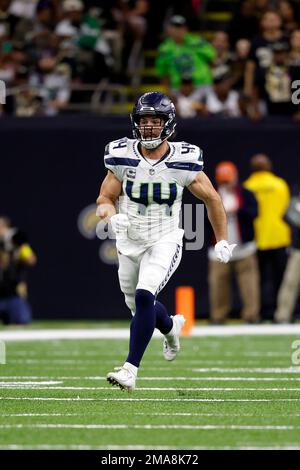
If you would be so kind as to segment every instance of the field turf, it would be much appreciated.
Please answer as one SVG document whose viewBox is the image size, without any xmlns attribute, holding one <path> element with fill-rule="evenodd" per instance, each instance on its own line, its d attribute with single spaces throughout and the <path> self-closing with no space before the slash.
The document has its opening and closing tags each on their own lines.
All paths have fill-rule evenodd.
<svg viewBox="0 0 300 470">
<path fill-rule="evenodd" d="M 128 340 L 120 339 L 85 340 L 19 341 L 7 342 L 7 364 L 0 367 L 0 449 L 226 449 L 270 448 L 275 449 L 300 448 L 300 368 L 292 364 L 292 343 L 300 337 L 294 336 L 249 336 L 223 337 L 188 337 L 182 339 L 182 349 L 177 359 L 171 363 L 166 362 L 162 355 L 162 339 L 153 339 L 140 369 L 137 390 L 130 394 L 111 387 L 105 379 L 107 372 L 120 365 L 126 356 Z"/>
</svg>

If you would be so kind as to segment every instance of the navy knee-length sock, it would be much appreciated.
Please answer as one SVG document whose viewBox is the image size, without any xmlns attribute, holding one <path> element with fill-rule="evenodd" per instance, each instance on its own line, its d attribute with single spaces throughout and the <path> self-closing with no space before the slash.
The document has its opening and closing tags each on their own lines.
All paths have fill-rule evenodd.
<svg viewBox="0 0 300 470">
<path fill-rule="evenodd" d="M 130 331 L 129 354 L 126 361 L 135 366 L 138 367 L 148 344 L 149 344 L 155 328 L 156 318 L 154 308 L 154 303 L 155 297 L 151 292 L 143 289 L 138 289 L 135 296 L 136 312 L 131 322 Z"/>
<path fill-rule="evenodd" d="M 161 303 L 159 301 L 155 301 L 154 309 L 156 317 L 156 327 L 162 334 L 166 334 L 170 332 L 173 326 L 173 322 L 169 315 L 167 310 L 165 306 Z"/>
</svg>

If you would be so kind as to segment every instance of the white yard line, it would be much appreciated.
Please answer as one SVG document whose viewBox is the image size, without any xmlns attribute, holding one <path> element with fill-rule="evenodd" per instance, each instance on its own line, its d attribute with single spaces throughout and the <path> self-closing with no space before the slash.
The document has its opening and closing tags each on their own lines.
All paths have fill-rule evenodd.
<svg viewBox="0 0 300 470">
<path fill-rule="evenodd" d="M 8 359 L 9 365 L 13 366 L 18 365 L 43 366 L 44 371 L 55 369 L 57 367 L 63 367 L 65 368 L 70 367 L 78 369 L 83 369 L 92 366 L 96 366 L 100 369 L 100 365 L 107 368 L 110 368 L 115 365 L 115 360 L 108 360 L 102 359 L 100 355 L 98 360 L 86 360 L 50 359 L 26 359 L 22 360 Z M 183 371 L 189 369 L 193 371 L 198 371 L 197 366 L 201 365 L 212 371 L 215 369 L 220 369 L 228 367 L 236 367 L 241 366 L 241 363 L 245 365 L 245 368 L 251 369 L 255 371 L 255 368 L 261 364 L 256 361 L 248 360 L 232 360 L 230 361 L 216 360 L 212 358 L 203 360 L 199 359 L 194 359 L 192 360 L 181 357 L 180 360 L 180 366 Z M 154 367 L 151 369 L 144 367 L 144 370 L 157 370 L 155 366 L 161 364 L 161 359 L 158 354 L 156 361 L 155 359 L 150 359 L 150 363 Z M 291 362 L 289 359 L 284 361 L 276 361 L 277 368 L 282 368 Z M 299 374 L 300 372 L 300 367 L 293 367 Z"/>
<path fill-rule="evenodd" d="M 189 370 L 196 373 L 227 373 L 251 373 L 274 374 L 300 374 L 300 367 L 292 366 L 290 367 L 284 367 L 286 368 L 278 367 L 267 368 L 257 367 L 247 367 L 239 368 L 241 367 L 233 368 L 221 367 L 199 368 L 184 368 L 185 370 Z M 153 368 L 149 368 L 145 365 L 144 370 L 153 370 L 170 371 L 170 367 Z M 41 377 L 37 376 L 23 376 L 25 379 L 30 377 L 35 378 L 55 378 L 60 379 L 63 377 L 56 377 L 45 376 Z M 23 377 L 21 376 L 0 376 L 1 380 L 6 377 L 10 379 L 13 378 Z M 74 360 L 74 364 L 78 364 L 78 362 Z M 41 363 L 41 361 L 36 361 L 37 364 Z M 63 378 L 67 379 L 69 377 L 65 376 Z M 20 363 L 24 363 L 24 361 L 20 361 Z M 79 375 L 78 379 L 82 379 Z M 95 380 L 95 376 L 91 378 Z M 101 360 L 101 364 L 104 362 Z M 181 379 L 185 381 L 185 378 Z M 100 364 L 98 361 L 97 364 Z M 173 377 L 176 378 L 176 376 Z M 198 378 L 201 379 L 201 377 Z"/>
<path fill-rule="evenodd" d="M 46 381 L 32 382 L 28 381 L 16 382 L 9 382 L 5 381 L 7 382 L 0 382 L 0 387 L 19 386 L 21 387 L 45 385 L 56 385 L 64 383 L 61 381 Z"/>
<path fill-rule="evenodd" d="M 44 373 L 50 373 L 49 370 L 54 370 L 58 367 L 66 369 L 70 368 L 78 370 L 83 370 L 91 366 L 91 367 L 96 366 L 99 370 L 101 366 L 109 368 L 121 365 L 116 362 L 116 357 L 120 357 L 121 354 L 115 356 L 114 360 L 106 360 L 102 359 L 100 354 L 98 360 L 74 360 L 62 359 L 58 360 L 50 358 L 48 359 L 26 359 L 22 360 L 20 359 L 16 360 L 11 358 L 7 358 L 7 364 L 11 366 L 20 366 L 25 365 L 34 366 L 42 366 L 44 370 Z M 246 365 L 255 367 L 258 365 L 257 361 L 218 361 L 214 359 L 198 360 L 189 360 L 181 357 L 180 364 L 180 369 L 185 371 L 190 370 L 200 365 L 206 367 L 228 367 L 241 366 L 241 363 Z M 149 360 L 152 367 L 148 368 L 145 364 L 144 370 L 152 371 L 153 370 L 171 370 L 165 367 L 159 369 L 155 366 L 162 363 L 162 359 L 158 354 L 156 360 Z M 286 360 L 281 362 L 276 361 L 276 365 L 279 367 L 284 366 L 290 362 Z"/>
<path fill-rule="evenodd" d="M 49 329 L 13 331 L 0 331 L 0 340 L 7 341 L 22 341 L 45 340 L 72 339 L 128 339 L 129 335 L 129 328 L 105 328 L 101 329 Z M 243 325 L 213 326 L 195 327 L 192 332 L 193 337 L 203 336 L 206 337 L 217 336 L 258 335 L 300 335 L 300 324 L 294 324 L 292 325 Z M 162 335 L 156 330 L 154 334 L 154 338 L 161 338 Z"/>
<path fill-rule="evenodd" d="M 35 444 L 29 445 L 11 444 L 5 445 L 0 445 L 0 450 L 64 450 L 122 450 L 168 450 L 172 449 L 174 450 L 178 449 L 182 449 L 182 447 L 157 446 L 147 445 L 149 446 L 137 445 L 127 445 L 121 446 L 113 444 L 109 444 L 104 446 L 82 445 L 63 445 Z M 199 450 L 199 447 L 186 447 L 185 445 L 185 449 L 195 450 Z"/>
<path fill-rule="evenodd" d="M 278 387 L 268 388 L 260 387 L 262 388 L 238 387 L 139 387 L 138 391 L 156 392 L 175 391 L 202 391 L 206 392 L 215 391 L 227 392 L 244 391 L 272 392 L 280 392 L 284 391 L 299 392 L 300 388 L 294 388 Z M 4 386 L 0 386 L 0 389 L 8 389 L 45 390 L 73 390 L 78 391 L 82 390 L 99 391 L 110 391 L 110 390 L 119 392 L 119 389 L 108 386 L 91 387 L 87 386 L 50 386 L 28 385 L 12 385 L 8 383 Z"/>
<path fill-rule="evenodd" d="M 247 367 L 239 368 L 241 367 L 233 368 L 221 367 L 189 368 L 185 368 L 181 366 L 179 370 L 188 370 L 197 373 L 220 373 L 224 374 L 231 373 L 245 373 L 249 374 L 253 373 L 272 374 L 300 374 L 300 367 L 294 366 L 282 368 L 282 367 L 263 368 L 261 367 Z M 64 376 L 39 376 L 36 375 L 32 376 L 0 376 L 0 379 L 22 379 L 20 378 L 29 379 L 48 379 L 54 378 L 59 380 L 64 379 L 80 380 L 82 379 L 89 380 L 93 380 L 101 377 L 94 376 L 90 378 L 91 377 L 81 376 L 72 377 Z M 158 367 L 152 368 L 145 365 L 143 369 L 146 371 L 156 370 L 162 371 L 166 371 L 170 372 L 170 367 Z M 151 378 L 145 379 L 150 381 Z M 174 378 L 170 377 L 170 381 Z M 187 380 L 183 378 L 179 380 Z M 73 363 L 78 364 L 76 361 Z M 78 368 L 84 368 L 79 366 Z M 201 378 L 199 376 L 199 381 Z M 176 376 L 173 377 L 176 379 Z M 23 361 L 20 362 L 24 363 Z"/>
<path fill-rule="evenodd" d="M 3 417 L 59 417 L 82 416 L 86 416 L 86 414 L 84 413 L 10 413 L 12 414 L 4 413 L 0 413 L 0 418 Z"/>
<path fill-rule="evenodd" d="M 292 366 L 293 367 L 279 368 L 281 367 L 265 368 L 258 367 L 254 368 L 249 367 L 239 368 L 221 368 L 217 367 L 209 368 L 193 368 L 192 371 L 195 372 L 202 372 L 206 373 L 210 372 L 231 373 L 238 373 L 242 372 L 249 373 L 279 373 L 277 374 L 286 373 L 291 373 L 300 374 L 300 367 Z"/>
<path fill-rule="evenodd" d="M 202 376 L 196 377 L 182 376 L 164 377 L 166 376 L 156 377 L 144 377 L 142 376 L 138 378 L 140 382 L 143 381 L 244 381 L 263 382 L 265 381 L 270 382 L 274 381 L 278 382 L 279 381 L 283 382 L 288 381 L 300 381 L 300 377 L 258 377 L 222 376 L 218 377 L 212 376 Z M 68 381 L 97 381 L 106 379 L 106 376 L 47 376 L 0 376 L 1 380 L 24 379 L 54 379 Z M 35 382 L 38 384 L 42 384 L 44 382 Z M 19 382 L 23 384 L 27 382 Z"/>
<path fill-rule="evenodd" d="M 150 412 L 138 412 L 132 413 L 132 415 L 151 416 L 178 416 L 201 417 L 211 417 L 215 418 L 222 417 L 250 417 L 257 418 L 258 416 L 257 414 L 249 413 L 214 413 L 180 412 L 157 412 L 157 413 L 149 411 Z M 276 414 L 276 418 L 281 417 L 287 418 L 287 416 L 296 417 L 300 417 L 300 412 L 299 414 L 295 413 L 285 414 Z M 259 417 L 266 416 L 270 416 L 274 417 L 274 413 L 259 413 Z M 0 416 L 1 418 L 1 413 Z"/>
<path fill-rule="evenodd" d="M 80 402 L 85 401 L 121 401 L 128 402 L 126 401 L 137 402 L 195 402 L 296 402 L 300 401 L 300 398 L 273 398 L 251 399 L 241 399 L 227 398 L 223 399 L 219 398 L 113 398 L 105 398 L 75 397 L 10 397 L 0 396 L 0 400 L 5 401 L 5 400 L 20 401 L 76 401 Z"/>
<path fill-rule="evenodd" d="M 288 378 L 276 377 L 231 377 L 214 377 L 210 376 L 206 377 L 178 377 L 140 377 L 139 380 L 141 381 L 145 380 L 146 381 L 200 381 L 244 381 L 249 382 L 254 381 L 252 382 L 268 381 L 272 382 L 273 381 L 300 381 L 300 377 L 293 378 L 289 377 Z"/>
<path fill-rule="evenodd" d="M 63 445 L 35 444 L 29 445 L 10 444 L 6 445 L 0 445 L 0 450 L 73 450 L 111 450 L 109 451 L 119 450 L 182 450 L 182 446 L 144 445 L 120 445 L 110 444 L 102 446 L 96 446 L 84 444 L 80 445 L 69 444 Z M 184 450 L 300 450 L 300 446 L 284 444 L 286 445 L 270 446 L 230 446 L 184 446 Z"/>
<path fill-rule="evenodd" d="M 65 358 L 66 354 L 72 359 L 76 360 L 76 358 L 86 360 L 93 359 L 97 360 L 99 357 L 99 351 L 91 353 L 87 352 L 74 352 L 66 349 L 59 352 L 52 351 L 52 353 L 44 354 L 44 358 L 60 360 L 60 358 Z M 291 352 L 271 352 L 267 351 L 255 352 L 248 351 L 244 352 L 239 351 L 239 357 L 256 358 L 275 357 L 285 359 L 291 356 Z M 26 357 L 32 360 L 40 357 L 40 351 L 14 351 L 10 351 L 10 357 L 15 360 Z M 197 351 L 192 355 L 186 353 L 185 356 L 186 360 L 195 360 L 195 355 L 202 361 L 206 359 L 208 354 L 211 356 L 218 357 L 215 352 L 208 349 Z M 113 360 L 117 353 L 121 353 L 121 351 L 116 351 L 111 354 L 101 354 L 101 358 L 107 360 Z M 222 352 L 222 358 L 236 358 L 236 352 L 228 352 Z M 148 359 L 157 359 L 157 353 L 150 353 L 146 354 Z"/>
<path fill-rule="evenodd" d="M 82 365 L 87 366 L 94 365 L 98 366 L 100 365 L 105 365 L 110 368 L 115 361 L 115 359 L 102 359 L 100 354 L 99 358 L 94 360 L 86 359 L 87 360 L 81 359 L 57 359 L 49 357 L 48 359 L 14 359 L 10 358 L 9 363 L 11 365 L 22 365 L 26 364 L 33 365 L 42 365 L 46 368 L 50 367 L 51 368 L 56 365 L 65 365 L 78 366 Z M 217 360 L 213 358 L 204 360 L 198 359 L 190 359 L 182 357 L 180 363 L 181 367 L 185 369 L 185 366 L 192 366 L 196 367 L 200 364 L 210 366 L 216 365 L 217 366 L 227 365 L 241 364 L 241 360 L 233 360 L 229 361 Z M 155 359 L 148 359 L 151 361 L 151 365 L 155 366 L 155 364 L 161 364 L 161 359 L 158 354 Z M 242 362 L 247 365 L 257 365 L 257 361 L 247 360 Z M 284 365 L 289 361 L 286 360 L 281 362 L 276 361 L 277 366 Z"/>
<path fill-rule="evenodd" d="M 156 425 L 114 424 L 110 425 L 106 424 L 0 424 L 0 428 L 5 429 L 21 429 L 25 428 L 30 429 L 96 429 L 94 430 L 103 429 L 142 429 L 146 430 L 169 429 L 201 430 L 299 430 L 300 426 L 286 425 L 183 425 L 176 425 L 170 424 Z"/>
<path fill-rule="evenodd" d="M 215 418 L 228 417 L 249 417 L 256 418 L 259 415 L 250 413 L 214 413 L 172 412 L 150 412 L 134 412 L 129 414 L 132 416 L 166 416 L 170 417 L 174 416 L 191 417 L 211 417 Z M 88 413 L 84 412 L 82 413 L 0 413 L 0 418 L 26 417 L 72 417 L 86 417 Z M 276 417 L 300 417 L 300 414 L 296 413 L 292 413 L 278 414 L 276 412 Z M 266 416 L 273 416 L 273 414 L 267 413 L 260 413 L 259 417 Z M 98 413 L 99 417 L 107 414 L 111 414 L 111 412 L 103 413 L 102 411 Z M 89 412 L 88 414 L 93 414 L 94 417 L 97 417 L 97 414 L 93 412 Z M 128 414 L 125 412 L 118 412 L 118 415 Z"/>
<path fill-rule="evenodd" d="M 95 379 L 94 380 L 98 379 L 97 375 L 96 377 L 95 375 L 93 379 L 91 379 L 87 377 L 83 377 L 77 376 L 78 377 L 59 376 L 61 377 L 55 376 L 28 376 L 19 376 L 14 375 L 10 376 L 0 376 L 1 381 L 10 380 L 34 380 L 32 379 L 39 380 L 49 379 L 62 380 L 91 380 Z M 40 383 L 42 382 L 37 382 Z"/>
</svg>

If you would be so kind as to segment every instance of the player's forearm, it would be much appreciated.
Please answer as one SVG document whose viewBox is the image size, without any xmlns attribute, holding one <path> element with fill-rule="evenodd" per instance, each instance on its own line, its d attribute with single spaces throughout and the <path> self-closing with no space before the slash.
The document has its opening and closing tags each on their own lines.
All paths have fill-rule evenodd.
<svg viewBox="0 0 300 470">
<path fill-rule="evenodd" d="M 212 226 L 217 242 L 223 240 L 227 240 L 227 219 L 225 211 L 220 196 L 213 186 L 211 182 L 202 170 L 197 175 L 195 179 L 188 187 L 192 194 L 203 201 L 205 204 L 207 209 L 209 220 Z"/>
<path fill-rule="evenodd" d="M 107 220 L 111 218 L 112 216 L 116 214 L 115 202 L 109 198 L 100 194 L 100 195 L 96 201 L 97 205 L 96 215 L 102 220 Z"/>
<path fill-rule="evenodd" d="M 228 236 L 227 229 L 227 219 L 225 211 L 221 200 L 219 196 L 213 198 L 206 201 L 206 206 L 209 220 L 212 226 L 215 236 L 217 242 L 221 240 L 227 240 Z"/>
</svg>

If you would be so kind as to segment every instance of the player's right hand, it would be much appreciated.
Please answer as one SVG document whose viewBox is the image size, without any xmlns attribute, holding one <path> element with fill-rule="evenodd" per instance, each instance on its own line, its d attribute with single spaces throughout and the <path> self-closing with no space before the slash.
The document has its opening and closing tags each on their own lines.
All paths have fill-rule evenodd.
<svg viewBox="0 0 300 470">
<path fill-rule="evenodd" d="M 115 234 L 118 235 L 126 233 L 128 228 L 130 224 L 129 220 L 126 214 L 116 214 L 110 218 L 110 223 L 111 221 L 112 228 Z"/>
</svg>

